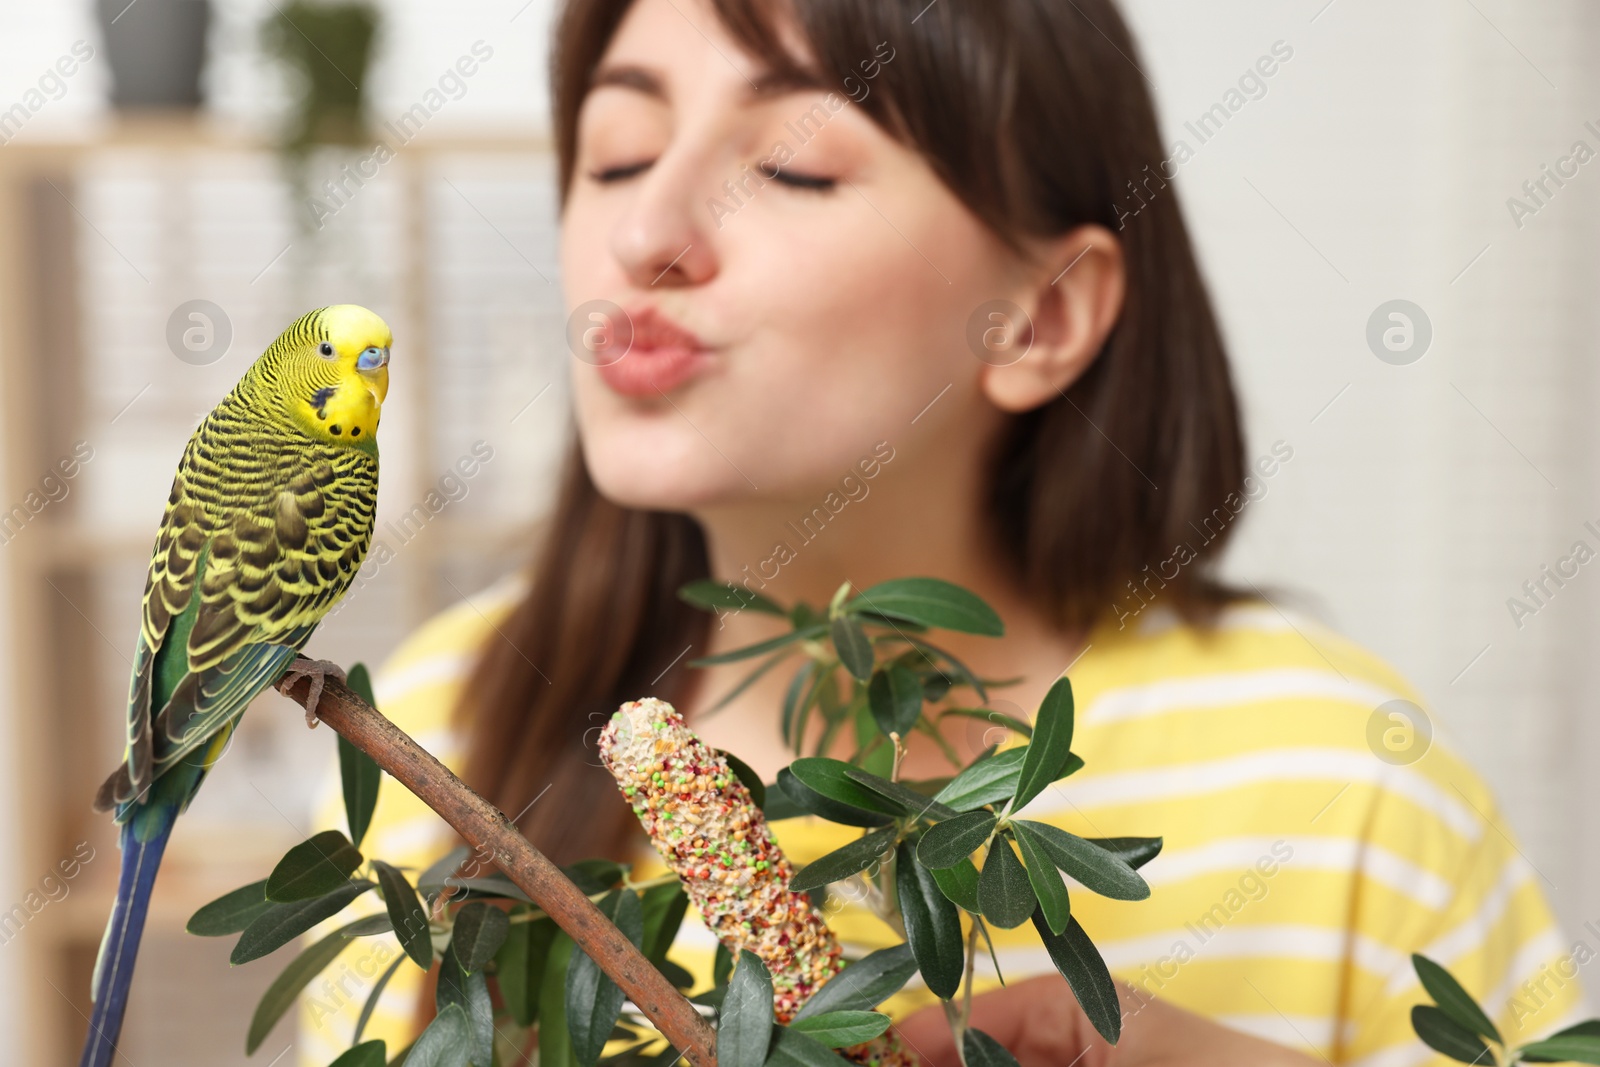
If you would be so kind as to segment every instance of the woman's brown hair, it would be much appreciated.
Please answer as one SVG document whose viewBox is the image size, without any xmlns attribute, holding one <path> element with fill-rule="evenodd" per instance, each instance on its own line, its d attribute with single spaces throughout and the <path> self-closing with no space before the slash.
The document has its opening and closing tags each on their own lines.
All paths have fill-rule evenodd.
<svg viewBox="0 0 1600 1067">
<path fill-rule="evenodd" d="M 710 0 L 729 33 L 752 55 L 780 73 L 798 66 L 780 42 L 781 20 L 792 19 L 811 48 L 814 70 L 851 99 L 880 43 L 894 50 L 858 104 L 884 130 L 919 153 L 966 207 L 1011 245 L 1095 222 L 1119 233 L 1127 278 L 1125 306 L 1098 359 L 1059 399 L 1013 419 L 992 457 L 987 507 L 993 542 L 1041 613 L 1064 630 L 1087 626 L 1153 593 L 1188 619 L 1205 621 L 1231 594 L 1208 573 L 1245 485 L 1239 414 L 1218 328 L 1172 188 L 1159 177 L 1163 157 L 1155 112 L 1131 37 L 1112 0 L 986 0 L 978 4 L 919 0 Z M 560 864 L 591 856 L 624 859 L 638 823 L 592 752 L 593 732 L 620 703 L 650 694 L 676 702 L 691 678 L 683 662 L 704 650 L 710 617 L 676 599 L 678 586 L 709 575 L 702 528 L 687 514 L 623 508 L 598 494 L 573 435 L 552 517 L 534 562 L 529 591 L 485 648 L 458 709 L 468 742 L 465 780 L 519 820 L 526 835 Z M 563 206 L 573 177 L 579 111 L 595 69 L 632 0 L 568 0 L 553 40 L 554 128 Z M 1165 567 L 1180 545 L 1193 551 L 1171 577 Z"/>
</svg>

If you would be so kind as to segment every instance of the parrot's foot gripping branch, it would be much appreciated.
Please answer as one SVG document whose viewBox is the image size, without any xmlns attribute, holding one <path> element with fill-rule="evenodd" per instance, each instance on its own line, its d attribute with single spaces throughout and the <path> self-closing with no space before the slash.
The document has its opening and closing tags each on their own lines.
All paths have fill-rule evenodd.
<svg viewBox="0 0 1600 1067">
<path fill-rule="evenodd" d="M 276 684 L 279 691 L 287 695 L 289 688 L 302 678 L 309 679 L 309 691 L 304 704 L 306 725 L 314 730 L 319 721 L 316 713 L 326 679 L 331 676 L 342 683 L 347 680 L 345 671 L 335 663 L 325 660 L 315 660 L 298 656 L 289 666 Z"/>
</svg>

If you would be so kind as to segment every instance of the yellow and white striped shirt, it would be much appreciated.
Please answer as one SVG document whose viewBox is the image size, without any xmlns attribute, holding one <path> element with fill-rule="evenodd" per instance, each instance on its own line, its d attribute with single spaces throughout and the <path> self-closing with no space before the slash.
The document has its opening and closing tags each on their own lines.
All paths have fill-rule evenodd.
<svg viewBox="0 0 1600 1067">
<path fill-rule="evenodd" d="M 1481 780 L 1437 738 L 1414 763 L 1379 759 L 1372 740 L 1392 725 L 1375 711 L 1390 701 L 1419 699 L 1384 662 L 1309 620 L 1290 619 L 1264 604 L 1227 609 L 1216 628 L 1205 633 L 1152 610 L 1126 630 L 1103 624 L 1070 671 L 1078 710 L 1073 747 L 1087 766 L 1039 795 L 1021 813 L 1085 836 L 1163 836 L 1165 850 L 1142 870 L 1154 893 L 1142 903 L 1110 901 L 1083 890 L 1073 892 L 1073 911 L 1118 977 L 1186 1009 L 1339 1064 L 1384 1067 L 1449 1064 L 1415 1039 L 1408 1019 L 1412 1005 L 1429 1001 L 1414 977 L 1409 954 L 1418 950 L 1448 967 L 1485 1006 L 1509 1042 L 1527 1041 L 1577 1021 L 1585 1010 L 1569 943 L 1558 930 L 1538 882 Z M 448 723 L 459 687 L 493 624 L 524 591 L 510 580 L 430 621 L 399 649 L 378 675 L 376 695 L 384 713 L 454 769 L 463 749 Z M 446 825 L 396 783 L 386 780 L 364 852 L 420 870 L 443 852 Z M 345 1047 L 373 979 L 348 949 L 356 974 L 330 991 L 315 982 L 301 1008 L 303 1065 L 326 1065 Z M 388 1038 L 391 1055 L 406 1043 L 422 975 L 405 962 L 387 986 L 365 1036 Z M 770 824 L 781 846 L 798 868 L 862 832 L 806 816 Z M 1055 971 L 1031 925 L 991 932 L 1007 982 Z M 850 957 L 899 942 L 892 930 L 863 906 L 845 903 L 829 916 Z M 708 986 L 714 941 L 691 906 L 671 955 Z M 897 1019 L 937 999 L 915 979 L 883 1007 Z M 343 826 L 335 772 L 330 771 L 317 828 Z M 975 991 L 998 987 L 986 952 L 978 952 Z M 635 871 L 642 879 L 666 870 L 652 849 Z"/>
</svg>

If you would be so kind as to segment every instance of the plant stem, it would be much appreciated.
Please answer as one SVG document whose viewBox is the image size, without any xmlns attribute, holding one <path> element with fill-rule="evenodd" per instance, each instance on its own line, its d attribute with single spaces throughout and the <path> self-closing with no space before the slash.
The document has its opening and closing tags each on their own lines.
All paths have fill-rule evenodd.
<svg viewBox="0 0 1600 1067">
<path fill-rule="evenodd" d="M 651 888 L 658 885 L 680 881 L 676 873 L 669 873 L 641 882 L 630 882 L 625 878 L 622 888 L 637 891 Z M 529 911 L 511 915 L 508 919 L 512 923 L 537 921 L 551 916 L 546 912 L 536 907 Z M 590 901 L 597 903 L 614 891 L 616 886 L 586 896 Z"/>
<path fill-rule="evenodd" d="M 965 988 L 962 1007 L 958 1011 L 952 1000 L 943 1001 L 944 1012 L 951 1026 L 955 1045 L 963 1067 L 966 1067 L 964 1044 L 964 1035 L 970 1024 L 971 1007 L 975 961 L 976 940 L 978 929 L 975 918 L 969 924 L 966 953 L 965 972 Z"/>
<path fill-rule="evenodd" d="M 505 815 L 459 780 L 449 769 L 337 679 L 326 677 L 314 715 L 365 754 L 449 823 L 473 849 L 486 849 L 506 876 L 552 917 L 563 931 L 611 978 L 694 1067 L 716 1067 L 715 1030 L 673 985 L 561 870 L 517 831 Z M 311 678 L 291 673 L 275 687 L 301 707 L 310 696 Z"/>
</svg>

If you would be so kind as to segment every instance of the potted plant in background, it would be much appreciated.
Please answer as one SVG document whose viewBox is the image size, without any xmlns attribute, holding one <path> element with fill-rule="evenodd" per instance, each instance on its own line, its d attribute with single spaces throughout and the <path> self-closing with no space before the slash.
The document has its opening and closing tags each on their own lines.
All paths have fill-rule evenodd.
<svg viewBox="0 0 1600 1067">
<path fill-rule="evenodd" d="M 211 10 L 206 0 L 96 0 L 95 10 L 112 76 L 111 103 L 119 109 L 195 109 L 202 103 L 201 82 Z"/>
</svg>

